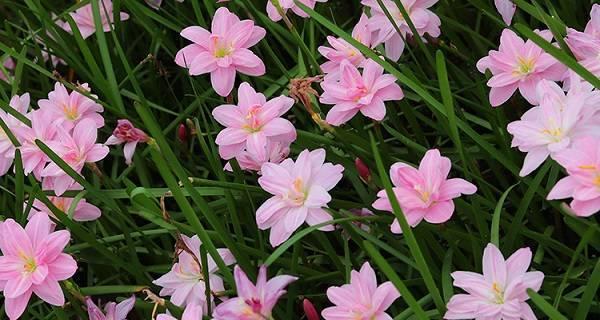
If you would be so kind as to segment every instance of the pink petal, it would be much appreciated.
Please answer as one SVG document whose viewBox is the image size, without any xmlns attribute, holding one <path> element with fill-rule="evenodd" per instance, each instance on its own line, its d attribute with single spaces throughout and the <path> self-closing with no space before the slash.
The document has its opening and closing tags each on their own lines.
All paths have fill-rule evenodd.
<svg viewBox="0 0 600 320">
<path fill-rule="evenodd" d="M 45 282 L 39 285 L 34 286 L 33 291 L 39 298 L 52 305 L 59 306 L 64 305 L 65 301 L 64 295 L 58 281 L 57 281 L 48 277 Z"/>
<path fill-rule="evenodd" d="M 495 282 L 502 286 L 506 283 L 507 275 L 507 269 L 505 260 L 502 254 L 498 248 L 494 245 L 490 243 L 486 247 L 484 251 L 483 258 L 483 273 L 484 277 L 490 284 Z"/>
<path fill-rule="evenodd" d="M 18 297 L 14 298 L 5 297 L 5 303 L 6 313 L 10 319 L 18 319 L 22 315 L 26 308 L 32 293 L 32 290 L 30 289 Z"/>
<path fill-rule="evenodd" d="M 430 208 L 426 209 L 426 213 L 424 217 L 425 220 L 430 223 L 444 223 L 450 219 L 454 211 L 454 205 L 453 201 L 449 200 L 448 201 L 438 202 L 432 205 Z"/>
<path fill-rule="evenodd" d="M 233 88 L 235 80 L 236 69 L 232 67 L 226 68 L 216 68 L 211 74 L 211 83 L 216 93 L 223 97 L 228 96 L 231 92 Z"/>
</svg>

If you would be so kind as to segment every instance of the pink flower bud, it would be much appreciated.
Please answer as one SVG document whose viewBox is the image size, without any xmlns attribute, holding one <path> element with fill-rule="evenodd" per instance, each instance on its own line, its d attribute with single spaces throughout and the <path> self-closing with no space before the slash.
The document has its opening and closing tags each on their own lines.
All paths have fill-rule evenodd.
<svg viewBox="0 0 600 320">
<path fill-rule="evenodd" d="M 140 142 L 147 142 L 149 138 L 145 132 L 140 129 L 134 127 L 130 121 L 125 119 L 120 119 L 122 120 L 118 120 L 118 124 L 113 132 L 113 136 L 117 137 L 125 142 L 131 142 L 135 141 Z"/>
<path fill-rule="evenodd" d="M 304 298 L 303 303 L 303 307 L 307 320 L 320 320 L 320 318 L 316 309 L 310 300 Z"/>
<path fill-rule="evenodd" d="M 355 166 L 362 180 L 366 183 L 370 182 L 371 178 L 371 175 L 370 170 L 366 164 L 359 158 L 355 158 Z"/>
<path fill-rule="evenodd" d="M 183 123 L 181 123 L 178 127 L 177 132 L 177 136 L 179 140 L 183 142 L 187 142 L 188 138 L 188 130 L 185 124 Z"/>
</svg>

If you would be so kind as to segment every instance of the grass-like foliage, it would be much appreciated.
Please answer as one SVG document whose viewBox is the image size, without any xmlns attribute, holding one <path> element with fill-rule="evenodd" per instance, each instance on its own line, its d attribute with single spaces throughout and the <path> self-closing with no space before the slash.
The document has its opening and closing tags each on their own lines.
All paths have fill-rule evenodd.
<svg viewBox="0 0 600 320">
<path fill-rule="evenodd" d="M 569 165 L 600 143 L 599 69 L 573 45 L 571 32 L 585 29 L 594 0 L 513 0 L 517 12 L 508 27 L 491 0 L 331 0 L 307 6 L 311 1 L 275 1 L 268 10 L 266 0 L 167 0 L 161 1 L 113 0 L 111 9 L 100 1 L 0 0 L 0 156 L 7 172 L 0 177 L 0 302 L 0 320 L 21 307 L 23 291 L 34 292 L 22 312 L 22 319 L 103 319 L 98 314 L 130 310 L 127 319 L 167 319 L 167 309 L 176 319 L 345 319 L 332 316 L 336 291 L 357 307 L 353 319 L 460 319 L 456 312 L 472 308 L 463 318 L 489 307 L 487 319 L 530 319 L 520 303 L 528 304 L 539 319 L 600 319 L 600 228 L 597 216 L 578 207 L 579 200 L 600 202 L 600 150 L 594 163 Z M 551 129 L 525 132 L 526 112 L 538 107 L 544 121 L 563 121 L 576 110 L 570 104 L 586 105 L 575 125 L 586 139 L 558 140 L 532 147 L 525 140 L 546 134 L 559 139 L 568 133 Z M 528 42 L 511 49 L 536 48 L 544 58 L 518 61 L 515 69 L 499 80 L 497 67 L 477 63 L 491 51 L 505 49 L 509 31 Z M 254 23 L 255 29 L 236 29 L 227 37 L 208 36 L 186 27 L 197 26 L 216 34 L 219 7 Z M 369 60 L 360 64 L 348 59 L 331 66 L 318 46 L 327 45 L 328 36 L 348 47 L 348 57 Z M 541 93 L 554 90 L 575 95 L 578 82 L 589 95 L 565 102 L 558 119 Z M 514 84 L 512 97 L 505 92 L 509 77 L 530 77 L 541 59 L 555 63 L 561 77 L 542 70 L 528 94 L 526 80 Z M 377 14 L 404 48 L 399 59 L 381 36 L 366 19 Z M 232 54 L 234 38 L 247 49 L 232 58 L 237 67 L 234 80 L 214 62 Z M 178 296 L 165 290 L 173 264 L 188 277 Z M 350 86 L 372 76 L 386 83 L 364 103 L 365 93 Z M 435 25 L 425 25 L 412 6 L 420 3 L 434 3 L 426 9 L 442 21 L 437 35 Z M 368 316 L 365 307 L 385 291 L 389 303 Z M 260 98 L 281 109 L 267 120 L 260 115 Z M 191 42 L 209 48 L 205 58 L 195 59 L 197 52 L 179 52 Z M 508 288 L 521 294 L 512 317 L 508 317 L 508 298 Z M 241 304 L 248 317 L 226 315 L 227 305 Z M 548 152 L 529 169 L 524 152 Z M 50 289 L 28 278 L 34 274 L 61 286 Z M 580 176 L 591 177 L 582 192 L 572 181 Z M 457 295 L 470 293 L 469 307 L 457 306 Z M 478 282 L 456 270 L 486 274 Z M 508 287 L 515 277 L 525 279 L 518 289 Z M 552 189 L 568 175 L 568 185 L 559 191 Z M 88 8 L 88 21 L 72 13 Z M 81 100 L 97 108 L 81 112 Z M 280 16 L 286 3 L 296 5 L 277 21 Z M 254 41 L 243 32 L 265 33 Z M 247 297 L 262 290 L 268 294 L 253 300 Z M 44 159 L 35 169 L 32 153 Z M 53 107 L 65 118 L 41 110 Z M 57 271 L 71 266 L 74 259 L 76 272 Z M 374 270 L 378 283 L 371 283 L 370 269 Z M 532 283 L 543 273 L 541 288 Z M 72 97 L 60 100 L 59 89 Z M 264 161 L 250 159 L 261 151 Z M 572 145 L 559 153 L 559 143 Z M 350 282 L 356 287 L 334 289 Z M 592 41 L 600 49 L 600 35 Z M 266 270 L 271 283 L 262 282 Z M 252 58 L 264 62 L 264 71 Z M 359 279 L 366 291 L 357 290 Z"/>
</svg>

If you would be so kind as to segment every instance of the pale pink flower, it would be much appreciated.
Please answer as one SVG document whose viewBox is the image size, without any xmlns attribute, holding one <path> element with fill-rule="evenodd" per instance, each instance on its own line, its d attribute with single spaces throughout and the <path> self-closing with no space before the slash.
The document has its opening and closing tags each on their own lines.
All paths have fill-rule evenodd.
<svg viewBox="0 0 600 320">
<path fill-rule="evenodd" d="M 254 154 L 247 151 L 243 151 L 236 156 L 235 158 L 242 170 L 255 171 L 260 172 L 262 165 L 268 162 L 273 163 L 280 163 L 289 156 L 291 142 L 279 141 L 268 141 L 266 148 L 266 152 L 263 158 L 261 158 Z M 229 171 L 233 171 L 230 163 L 228 162 L 225 167 L 225 170 Z"/>
<path fill-rule="evenodd" d="M 318 149 L 313 151 L 306 150 L 302 151 L 295 162 L 288 158 L 280 164 L 266 163 L 261 168 L 262 175 L 258 180 L 261 187 L 273 196 L 265 202 L 257 209 L 256 216 L 257 225 L 262 231 L 271 228 L 270 237 L 270 244 L 275 247 L 279 245 L 289 238 L 294 231 L 305 221 L 312 226 L 332 220 L 332 216 L 324 209 L 332 199 L 328 192 L 343 178 L 343 166 L 324 163 L 326 154 L 324 149 Z M 331 224 L 320 228 L 321 231 L 331 231 L 335 229 Z"/>
<path fill-rule="evenodd" d="M 503 21 L 508 25 L 511 25 L 512 20 L 517 8 L 515 4 L 510 0 L 494 0 L 495 7 L 502 17 Z"/>
<path fill-rule="evenodd" d="M 14 132 L 21 144 L 20 149 L 23 161 L 23 168 L 26 175 L 33 173 L 38 180 L 41 180 L 41 172 L 49 160 L 45 153 L 36 145 L 35 140 L 39 140 L 44 143 L 47 144 L 55 138 L 57 129 L 56 121 L 48 121 L 52 118 L 48 111 L 39 109 L 29 113 L 29 117 L 31 121 L 31 127 L 23 126 L 15 128 Z"/>
<path fill-rule="evenodd" d="M 65 230 L 53 232 L 53 225 L 46 214 L 38 214 L 31 218 L 24 229 L 12 219 L 8 219 L 0 225 L 0 249 L 3 253 L 0 257 L 0 288 L 3 292 L 6 313 L 11 320 L 19 318 L 23 313 L 33 293 L 44 301 L 52 305 L 61 306 L 65 303 L 64 295 L 58 282 L 68 279 L 73 276 L 77 268 L 75 260 L 69 255 L 62 252 L 70 240 L 70 233 Z"/>
<path fill-rule="evenodd" d="M 402 34 L 398 33 L 395 27 L 385 13 L 377 0 L 362 0 L 361 3 L 371 9 L 371 18 L 369 19 L 368 28 L 375 33 L 372 45 L 375 47 L 382 43 L 385 43 L 385 52 L 387 57 L 394 61 L 398 61 L 405 47 L 405 43 L 403 39 L 412 34 L 409 26 L 402 14 L 399 8 L 393 0 L 382 0 L 385 7 L 393 18 L 396 25 Z M 438 37 L 440 34 L 440 28 L 441 22 L 438 16 L 428 9 L 439 1 L 438 0 L 400 0 L 416 29 L 420 37 L 427 33 L 432 37 Z"/>
<path fill-rule="evenodd" d="M 101 144 L 96 143 L 97 135 L 96 123 L 91 119 L 85 118 L 76 125 L 71 134 L 59 127 L 57 134 L 57 140 L 49 141 L 48 146 L 68 164 L 76 172 L 80 173 L 86 163 L 95 163 L 105 158 L 109 151 L 108 147 Z M 45 180 L 49 179 L 50 184 L 56 195 L 59 196 L 72 187 L 78 185 L 71 176 L 67 175 L 58 165 L 52 162 L 42 170 L 41 175 Z"/>
<path fill-rule="evenodd" d="M 563 179 L 559 180 L 547 196 L 548 200 L 552 200 L 569 198 L 573 198 L 570 206 L 576 216 L 588 217 L 600 211 L 600 145 L 597 137 L 592 137 L 588 136 L 574 141 L 571 147 L 557 154 L 554 158 L 558 163 L 564 167 L 569 175 Z"/>
<path fill-rule="evenodd" d="M 204 313 L 203 310 L 202 306 L 200 306 L 196 304 L 189 304 L 185 309 L 182 315 L 182 316 L 181 320 L 198 320 L 202 319 Z M 156 320 L 178 320 L 178 319 L 168 314 L 161 314 L 157 316 Z"/>
<path fill-rule="evenodd" d="M 101 215 L 101 210 L 97 207 L 89 203 L 85 199 L 81 199 L 77 204 L 73 212 L 72 220 L 83 222 L 97 220 Z M 73 198 L 61 197 L 47 197 L 53 204 L 57 208 L 64 213 L 67 214 L 73 202 Z M 33 203 L 33 206 L 29 214 L 29 218 L 33 217 L 36 213 L 42 212 L 56 219 L 55 215 L 52 212 L 44 203 L 36 199 Z"/>
<path fill-rule="evenodd" d="M 12 72 L 16 66 L 15 62 L 14 61 L 10 56 L 3 61 L 0 58 L 0 62 L 2 62 L 2 68 L 0 68 L 0 80 L 2 80 L 8 82 Z"/>
<path fill-rule="evenodd" d="M 189 74 L 194 76 L 207 73 L 211 73 L 211 82 L 215 92 L 221 96 L 229 96 L 234 86 L 236 72 L 252 76 L 261 76 L 265 74 L 265 66 L 260 58 L 248 49 L 258 43 L 265 36 L 266 32 L 264 28 L 255 25 L 253 20 L 241 20 L 223 6 L 216 11 L 212 21 L 211 32 L 199 26 L 187 27 L 180 32 L 181 36 L 193 42 L 176 53 L 175 62 L 180 66 L 189 69 Z"/>
<path fill-rule="evenodd" d="M 477 190 L 476 186 L 466 180 L 458 178 L 446 179 L 452 166 L 449 158 L 441 156 L 437 148 L 427 151 L 420 163 L 418 169 L 406 164 L 398 162 L 393 165 L 390 170 L 390 177 L 394 186 L 393 191 L 410 226 L 414 227 L 424 219 L 428 222 L 436 224 L 443 223 L 450 219 L 455 209 L 453 199 L 461 196 L 474 194 Z M 392 212 L 392 206 L 385 190 L 381 190 L 376 196 L 380 197 L 372 204 L 375 209 Z M 391 227 L 392 233 L 403 233 L 399 223 L 396 218 Z"/>
<path fill-rule="evenodd" d="M 141 142 L 142 143 L 148 142 L 150 139 L 146 133 L 140 129 L 134 127 L 132 123 L 128 120 L 124 119 L 120 119 L 117 126 L 114 130 L 113 133 L 104 144 L 107 145 L 113 145 L 124 144 L 123 149 L 126 164 L 129 165 L 132 163 L 132 160 L 137 144 Z"/>
<path fill-rule="evenodd" d="M 339 79 L 332 77 L 326 77 L 321 85 L 324 91 L 320 98 L 321 103 L 334 105 L 328 113 L 325 120 L 331 125 L 338 126 L 348 121 L 352 118 L 359 112 L 365 116 L 377 121 L 382 121 L 386 113 L 385 101 L 400 101 L 404 96 L 403 92 L 400 87 L 396 82 L 396 78 L 392 75 L 387 74 L 383 74 L 383 69 L 379 64 L 370 59 L 365 62 L 362 75 L 356 67 L 346 60 L 342 61 L 340 65 L 340 74 Z"/>
<path fill-rule="evenodd" d="M 15 147 L 6 132 L 0 127 L 0 176 L 6 174 L 12 165 L 14 159 L 16 147 Z M 12 97 L 9 103 L 9 106 L 18 112 L 26 116 L 29 108 L 30 102 L 29 92 L 20 96 L 16 95 Z M 16 129 L 25 126 L 22 122 L 6 112 L 0 109 L 0 118 L 6 125 L 10 131 L 16 137 Z"/>
<path fill-rule="evenodd" d="M 267 101 L 264 95 L 255 91 L 249 84 L 244 82 L 240 86 L 238 90 L 238 105 L 222 105 L 214 109 L 212 113 L 216 121 L 227 127 L 217 134 L 216 143 L 219 147 L 219 153 L 223 159 L 228 160 L 240 155 L 244 150 L 257 159 L 268 159 L 268 152 L 267 145 L 269 141 L 290 143 L 296 139 L 296 130 L 291 122 L 281 117 L 293 106 L 294 100 L 288 97 L 280 96 Z"/>
<path fill-rule="evenodd" d="M 565 95 L 557 84 L 547 81 L 542 81 L 538 86 L 540 105 L 532 108 L 525 113 L 520 120 L 509 123 L 506 130 L 513 135 L 512 147 L 518 147 L 520 151 L 527 153 L 520 175 L 526 176 L 537 168 L 546 160 L 548 156 L 552 157 L 569 146 L 574 139 L 581 136 L 592 134 L 600 137 L 600 117 L 591 115 L 590 109 L 586 109 L 586 100 L 592 95 L 597 95 L 597 93 L 576 92 Z"/>
<path fill-rule="evenodd" d="M 206 268 L 209 275 L 209 281 L 211 292 L 221 292 L 225 291 L 222 279 L 215 273 L 219 270 L 211 255 L 207 256 L 208 262 L 208 266 L 200 266 L 201 260 L 200 250 L 201 242 L 197 235 L 190 238 L 181 234 L 181 239 L 193 255 L 186 251 L 181 251 L 178 256 L 178 262 L 174 263 L 170 271 L 152 283 L 161 287 L 160 296 L 171 296 L 171 302 L 176 305 L 182 307 L 196 303 L 200 305 L 206 313 L 209 302 L 213 305 L 214 301 L 206 301 L 206 291 L 204 275 L 201 268 Z M 225 264 L 228 265 L 235 263 L 235 259 L 228 249 L 217 249 Z"/>
<path fill-rule="evenodd" d="M 360 271 L 352 270 L 350 283 L 339 287 L 334 286 L 327 289 L 327 293 L 328 299 L 336 306 L 327 308 L 322 311 L 322 315 L 325 320 L 347 320 L 351 319 L 364 320 L 388 320 L 392 318 L 385 312 L 400 295 L 398 291 L 390 281 L 384 283 L 379 286 L 377 284 L 376 274 L 368 262 L 365 262 L 361 267 Z"/>
<path fill-rule="evenodd" d="M 366 60 L 362 53 L 344 39 L 328 36 L 327 41 L 331 47 L 321 46 L 318 49 L 319 53 L 327 59 L 329 60 L 321 65 L 323 72 L 330 74 L 332 73 L 337 74 L 340 65 L 342 61 L 347 60 L 353 65 L 360 68 Z M 353 38 L 368 47 L 370 47 L 372 34 L 367 25 L 369 18 L 363 13 L 359 21 L 354 28 L 352 34 Z"/>
<path fill-rule="evenodd" d="M 76 91 L 69 93 L 63 84 L 56 82 L 54 90 L 48 94 L 48 99 L 40 99 L 38 102 L 40 109 L 47 110 L 51 118 L 45 121 L 60 120 L 56 123 L 68 131 L 70 130 L 81 121 L 85 119 L 91 119 L 95 123 L 91 125 L 97 128 L 104 126 L 104 117 L 99 113 L 103 112 L 103 107 L 91 99 Z M 78 87 L 87 92 L 91 91 L 87 84 L 83 84 Z M 94 94 L 90 96 L 97 98 Z"/>
<path fill-rule="evenodd" d="M 540 48 L 531 40 L 524 41 L 510 29 L 504 29 L 501 36 L 499 50 L 490 50 L 489 55 L 480 59 L 477 64 L 478 70 L 484 74 L 488 68 L 493 76 L 486 84 L 491 88 L 489 98 L 490 104 L 494 107 L 501 105 L 509 99 L 517 89 L 528 102 L 533 105 L 537 104 L 536 85 L 542 80 L 561 81 L 566 71 L 566 67 Z M 535 31 L 547 41 L 551 41 L 552 35 L 549 30 L 541 31 Z"/>
<path fill-rule="evenodd" d="M 281 296 L 287 292 L 283 289 L 298 278 L 286 275 L 279 275 L 267 281 L 267 269 L 265 265 L 260 267 L 256 285 L 252 283 L 242 269 L 236 265 L 234 269 L 234 275 L 238 297 L 232 298 L 224 302 L 217 306 L 212 315 L 214 320 L 249 320 L 272 319 L 272 310 Z"/>
<path fill-rule="evenodd" d="M 84 40 L 96 32 L 96 28 L 95 24 L 93 11 L 91 3 L 88 3 L 70 14 L 76 24 Z M 91 0 L 98 2 L 102 28 L 102 31 L 109 32 L 114 28 L 114 17 L 112 1 L 110 0 Z M 129 15 L 124 12 L 119 12 L 118 14 L 120 22 L 128 19 Z M 62 28 L 69 33 L 73 33 L 71 26 L 67 23 L 65 23 Z"/>
<path fill-rule="evenodd" d="M 88 314 L 89 320 L 126 320 L 128 314 L 134 308 L 136 299 L 133 294 L 131 297 L 119 303 L 110 302 L 105 305 L 104 312 L 102 312 L 98 306 L 94 303 L 90 297 L 86 297 L 86 303 Z"/>
<path fill-rule="evenodd" d="M 489 319 L 508 320 L 518 319 L 533 320 L 537 319 L 531 308 L 526 302 L 529 298 L 527 288 L 538 292 L 544 279 L 544 274 L 538 271 L 528 272 L 532 257 L 532 251 L 528 248 L 522 248 L 513 253 L 506 261 L 498 248 L 491 243 L 484 249 L 483 260 L 483 274 L 464 271 L 456 271 L 451 274 L 454 280 L 454 286 L 459 287 L 468 293 L 464 294 L 457 294 L 452 297 L 447 306 L 448 310 L 444 316 L 445 319 Z"/>
<path fill-rule="evenodd" d="M 285 14 L 289 9 L 297 15 L 303 18 L 308 18 L 309 16 L 306 12 L 296 5 L 295 0 L 268 0 L 267 2 L 266 11 L 270 19 L 275 22 L 279 21 L 283 18 L 277 8 L 273 3 L 274 1 L 277 2 Z M 329 0 L 298 0 L 303 4 L 310 8 L 310 9 L 314 9 L 317 2 L 326 2 Z"/>
<path fill-rule="evenodd" d="M 600 75 L 600 5 L 594 4 L 590 13 L 591 18 L 587 24 L 583 33 L 571 28 L 567 28 L 567 34 L 565 41 L 579 62 L 591 72 L 597 76 Z"/>
</svg>

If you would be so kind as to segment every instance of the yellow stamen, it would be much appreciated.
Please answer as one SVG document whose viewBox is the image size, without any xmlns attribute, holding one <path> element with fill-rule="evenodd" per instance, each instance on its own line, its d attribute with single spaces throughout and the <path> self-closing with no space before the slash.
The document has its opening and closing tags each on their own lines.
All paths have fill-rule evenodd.
<svg viewBox="0 0 600 320">
<path fill-rule="evenodd" d="M 589 164 L 591 165 L 581 165 L 577 167 L 584 170 L 597 170 L 597 166 L 595 165 L 593 165 Z"/>
</svg>

